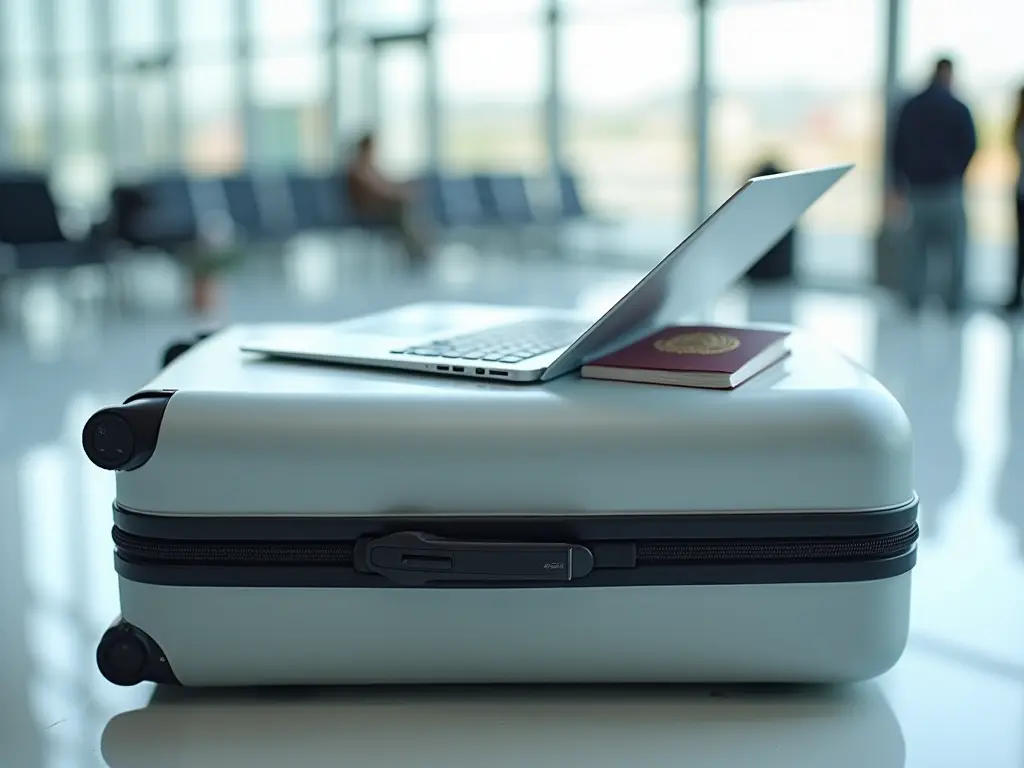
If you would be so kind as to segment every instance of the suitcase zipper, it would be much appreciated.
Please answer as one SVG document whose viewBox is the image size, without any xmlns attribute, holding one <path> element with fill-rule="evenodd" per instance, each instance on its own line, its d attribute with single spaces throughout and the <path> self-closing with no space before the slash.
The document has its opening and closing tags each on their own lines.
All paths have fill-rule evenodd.
<svg viewBox="0 0 1024 768">
<path fill-rule="evenodd" d="M 909 528 L 895 533 L 874 536 L 821 539 L 744 542 L 716 541 L 684 542 L 649 542 L 637 545 L 637 562 L 641 564 L 668 564 L 677 562 L 796 561 L 850 559 L 875 559 L 901 554 L 917 541 L 919 533 L 917 523 Z"/>
<path fill-rule="evenodd" d="M 903 531 L 873 536 L 750 541 L 697 540 L 693 541 L 599 542 L 588 544 L 460 541 L 407 531 L 354 542 L 237 543 L 150 539 L 129 534 L 115 527 L 112 535 L 119 556 L 141 565 L 291 566 L 347 566 L 363 572 L 376 573 L 404 584 L 420 584 L 432 581 L 462 581 L 569 580 L 586 576 L 593 568 L 745 563 L 781 563 L 885 559 L 903 554 L 912 548 L 920 534 L 916 523 Z"/>
</svg>

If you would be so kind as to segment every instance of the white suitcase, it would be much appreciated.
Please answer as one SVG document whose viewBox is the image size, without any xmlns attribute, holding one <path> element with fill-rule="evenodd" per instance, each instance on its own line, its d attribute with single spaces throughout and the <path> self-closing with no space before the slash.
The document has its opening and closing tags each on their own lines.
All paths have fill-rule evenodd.
<svg viewBox="0 0 1024 768">
<path fill-rule="evenodd" d="M 867 373 L 820 344 L 795 332 L 791 357 L 731 392 L 590 381 L 570 375 L 537 387 L 268 361 L 236 351 L 254 327 L 233 327 L 204 340 L 173 361 L 143 391 L 89 419 L 82 437 L 91 460 L 117 472 L 114 536 L 122 615 L 104 636 L 96 653 L 100 669 L 111 682 L 128 685 L 147 680 L 191 686 L 277 684 L 528 682 L 842 682 L 878 676 L 898 660 L 906 641 L 917 532 L 909 422 L 897 401 Z"/>
</svg>

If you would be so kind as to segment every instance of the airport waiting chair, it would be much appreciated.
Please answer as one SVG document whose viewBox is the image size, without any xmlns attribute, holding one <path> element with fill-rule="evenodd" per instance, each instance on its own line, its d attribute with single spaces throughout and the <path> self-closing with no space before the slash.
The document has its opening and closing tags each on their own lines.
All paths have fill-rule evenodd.
<svg viewBox="0 0 1024 768">
<path fill-rule="evenodd" d="M 239 236 L 248 241 L 259 239 L 263 236 L 264 223 L 254 181 L 252 177 L 247 174 L 239 174 L 219 179 L 223 190 L 226 210 Z"/>
<path fill-rule="evenodd" d="M 118 195 L 129 204 L 118 214 L 114 237 L 136 248 L 151 247 L 173 252 L 181 247 L 197 243 L 199 236 L 199 224 L 190 179 L 181 174 L 169 174 L 162 176 L 154 177 L 132 185 L 123 185 L 117 188 Z"/>
<path fill-rule="evenodd" d="M 335 178 L 328 176 L 319 176 L 297 172 L 290 172 L 286 177 L 296 229 L 301 232 L 314 231 L 331 231 L 354 225 L 352 213 Z"/>
<path fill-rule="evenodd" d="M 472 177 L 450 177 L 432 173 L 423 180 L 427 207 L 435 222 L 446 231 L 451 231 L 478 228 L 485 224 L 485 217 L 477 185 Z"/>
<path fill-rule="evenodd" d="M 500 239 L 498 243 L 503 250 L 510 250 L 517 256 L 530 252 L 547 252 L 552 249 L 550 221 L 538 213 L 531 197 L 529 186 L 526 177 L 516 174 L 479 174 L 473 177 L 479 192 L 485 219 Z"/>
<path fill-rule="evenodd" d="M 112 266 L 105 258 L 106 252 L 98 246 L 92 238 L 83 240 L 69 239 L 61 227 L 58 211 L 45 176 L 31 172 L 9 171 L 0 173 L 0 285 L 5 295 L 13 297 L 12 307 L 20 304 L 22 292 L 27 281 L 42 273 L 51 273 L 61 278 L 60 285 L 64 286 L 63 278 L 68 277 L 79 267 L 102 267 L 104 281 L 108 288 L 114 285 Z"/>
<path fill-rule="evenodd" d="M 14 271 L 21 272 L 45 270 L 68 270 L 79 266 L 103 264 L 102 252 L 87 241 L 71 240 L 64 234 L 59 221 L 58 210 L 49 188 L 48 180 L 44 176 L 27 172 L 0 173 L 0 244 L 7 255 L 5 260 L 13 263 Z"/>
<path fill-rule="evenodd" d="M 484 219 L 489 224 L 503 228 L 529 226 L 537 221 L 529 198 L 525 177 L 512 174 L 477 174 L 474 178 Z"/>
<path fill-rule="evenodd" d="M 261 219 L 261 227 L 260 232 L 263 240 L 278 244 L 299 233 L 294 203 L 289 186 L 287 175 L 284 171 L 270 170 L 254 173 L 252 179 Z"/>
<path fill-rule="evenodd" d="M 573 255 L 615 261 L 621 258 L 618 246 L 608 245 L 615 240 L 613 231 L 618 223 L 597 216 L 590 210 L 581 194 L 577 175 L 568 169 L 560 168 L 554 174 L 554 199 L 548 218 L 555 227 L 552 250 L 563 256 Z"/>
<path fill-rule="evenodd" d="M 570 221 L 588 218 L 587 212 L 583 204 L 575 175 L 565 169 L 560 169 L 557 174 L 559 207 L 558 212 L 559 217 L 565 221 Z"/>
</svg>

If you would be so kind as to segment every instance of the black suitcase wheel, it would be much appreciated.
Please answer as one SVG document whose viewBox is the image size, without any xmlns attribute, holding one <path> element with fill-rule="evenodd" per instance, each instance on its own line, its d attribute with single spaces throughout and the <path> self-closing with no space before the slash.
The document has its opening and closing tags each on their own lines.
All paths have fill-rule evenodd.
<svg viewBox="0 0 1024 768">
<path fill-rule="evenodd" d="M 84 453 L 95 465 L 103 469 L 126 471 L 139 468 L 149 460 L 156 447 L 163 415 L 173 391 L 144 391 L 132 396 L 122 405 L 103 409 L 91 416 L 83 427 L 82 442 Z"/>
<path fill-rule="evenodd" d="M 102 676 L 113 684 L 129 687 L 145 681 L 179 684 L 162 650 L 151 637 L 133 625 L 120 618 L 105 631 L 99 642 L 96 653 L 97 665 Z"/>
<path fill-rule="evenodd" d="M 168 366 L 183 354 L 187 352 L 193 347 L 216 333 L 216 331 L 199 332 L 190 339 L 186 341 L 180 341 L 170 344 L 164 351 L 161 362 L 161 369 Z"/>
</svg>

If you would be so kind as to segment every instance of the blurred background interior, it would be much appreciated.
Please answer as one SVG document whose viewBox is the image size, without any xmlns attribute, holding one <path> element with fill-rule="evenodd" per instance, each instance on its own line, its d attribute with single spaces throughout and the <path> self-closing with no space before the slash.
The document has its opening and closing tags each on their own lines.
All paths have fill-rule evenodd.
<svg viewBox="0 0 1024 768">
<path fill-rule="evenodd" d="M 118 607 L 109 536 L 113 477 L 87 463 L 80 446 L 81 425 L 96 409 L 122 399 L 153 376 L 165 345 L 194 331 L 232 321 L 328 320 L 425 297 L 599 307 L 613 301 L 754 170 L 852 162 L 858 167 L 803 218 L 791 243 L 712 310 L 716 320 L 786 320 L 818 334 L 873 371 L 903 401 L 916 430 L 922 533 L 911 654 L 885 688 L 910 742 L 941 744 L 933 734 L 968 734 L 969 751 L 941 764 L 969 765 L 986 745 L 985 765 L 1022 765 L 1024 708 L 1024 574 L 1023 455 L 1012 439 L 1024 408 L 1019 325 L 994 308 L 1012 293 L 1016 159 L 1009 133 L 1023 69 L 1024 5 L 1006 0 L 3 0 L 0 6 L 0 441 L 0 687 L 6 690 L 0 742 L 19 752 L 4 765 L 97 765 L 96 735 L 113 712 L 147 698 L 148 690 L 115 691 L 95 673 L 94 644 Z M 967 176 L 969 310 L 958 316 L 902 313 L 875 283 L 875 243 L 884 210 L 887 125 L 891 107 L 926 84 L 938 55 L 956 60 L 956 91 L 973 109 L 981 145 Z M 390 178 L 415 179 L 439 240 L 425 269 L 409 271 L 393 233 L 354 217 L 341 181 L 354 142 L 372 128 L 380 166 Z M 923 675 L 959 692 L 940 706 L 920 706 Z"/>
<path fill-rule="evenodd" d="M 335 198 L 337 173 L 351 144 L 367 129 L 376 131 L 380 166 L 393 177 L 426 180 L 424 204 L 442 231 L 441 273 L 454 263 L 465 282 L 477 257 L 540 255 L 624 270 L 648 267 L 755 170 L 769 163 L 780 169 L 853 161 L 857 170 L 805 217 L 791 268 L 776 264 L 775 275 L 819 287 L 858 291 L 874 281 L 873 241 L 882 211 L 887 107 L 924 84 L 939 53 L 956 57 L 956 89 L 974 110 L 981 142 L 967 181 L 970 228 L 969 292 L 976 300 L 999 302 L 1010 292 L 1016 159 L 1007 139 L 1021 64 L 1014 35 L 1024 12 L 998 0 L 506 0 L 6 0 L 0 20 L 0 159 L 13 172 L 37 171 L 51 190 L 58 218 L 47 213 L 46 192 L 16 191 L 3 216 L 18 220 L 0 234 L 0 272 L 3 276 L 6 320 L 40 319 L 39 306 L 83 297 L 146 313 L 190 304 L 185 271 L 195 271 L 199 245 L 203 270 L 232 286 L 263 255 L 278 254 L 282 284 L 320 301 L 329 299 L 333 278 L 351 285 L 353 265 L 378 271 L 394 249 L 386 234 L 359 225 Z M 131 192 L 143 193 L 150 209 L 133 217 Z M 66 238 L 91 247 L 51 245 Z M 208 310 L 213 298 L 201 295 L 195 303 Z"/>
</svg>

